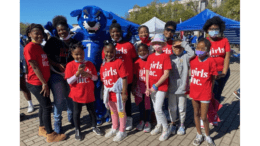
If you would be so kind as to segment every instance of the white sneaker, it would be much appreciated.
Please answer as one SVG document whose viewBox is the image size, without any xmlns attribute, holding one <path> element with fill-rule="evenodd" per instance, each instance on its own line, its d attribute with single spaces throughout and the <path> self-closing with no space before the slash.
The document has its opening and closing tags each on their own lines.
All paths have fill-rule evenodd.
<svg viewBox="0 0 260 146">
<path fill-rule="evenodd" d="M 127 117 L 126 124 L 126 129 L 127 131 L 132 130 L 133 126 L 132 127 L 133 119 L 132 117 Z"/>
<path fill-rule="evenodd" d="M 159 139 L 160 141 L 164 141 L 170 136 L 171 132 L 170 128 L 168 127 L 165 129 L 164 129 Z"/>
<path fill-rule="evenodd" d="M 107 133 L 106 133 L 105 137 L 108 138 L 109 138 L 117 134 L 118 132 L 118 130 L 111 128 L 111 130 Z"/>
<path fill-rule="evenodd" d="M 147 133 L 151 132 L 151 124 L 148 122 L 146 122 L 144 128 L 143 132 Z"/>
<path fill-rule="evenodd" d="M 30 113 L 34 111 L 34 106 L 32 105 L 33 106 L 28 106 L 28 110 L 27 113 Z"/>
<path fill-rule="evenodd" d="M 136 129 L 140 131 L 143 130 L 144 125 L 144 121 L 140 121 L 136 128 Z"/>
<path fill-rule="evenodd" d="M 156 135 L 162 132 L 162 125 L 156 125 L 156 127 L 151 131 L 151 135 Z"/>
<path fill-rule="evenodd" d="M 126 134 L 128 133 L 124 132 L 119 131 L 113 139 L 114 142 L 117 142 L 122 140 L 128 135 Z"/>
</svg>

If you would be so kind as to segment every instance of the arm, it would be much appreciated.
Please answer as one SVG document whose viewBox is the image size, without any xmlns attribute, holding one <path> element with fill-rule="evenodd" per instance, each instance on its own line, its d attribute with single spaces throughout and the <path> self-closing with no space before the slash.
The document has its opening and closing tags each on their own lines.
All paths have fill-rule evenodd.
<svg viewBox="0 0 260 146">
<path fill-rule="evenodd" d="M 194 52 L 187 42 L 183 41 L 181 43 L 181 47 L 183 47 L 186 52 L 187 50 L 187 54 L 189 59 L 193 57 L 194 55 L 195 57 L 195 53 Z"/>
<path fill-rule="evenodd" d="M 135 94 L 135 89 L 137 85 L 137 77 L 135 73 L 133 77 L 132 88 L 132 92 L 134 96 Z"/>
<path fill-rule="evenodd" d="M 155 85 L 157 87 L 159 87 L 169 76 L 169 74 L 170 70 L 164 70 L 164 73 L 159 80 Z"/>
<path fill-rule="evenodd" d="M 146 93 L 145 91 L 147 97 L 148 95 L 149 97 L 150 92 L 149 87 L 149 70 L 146 70 Z"/>
<path fill-rule="evenodd" d="M 126 102 L 127 100 L 128 99 L 126 93 L 127 95 L 127 85 L 128 87 L 127 81 L 127 77 L 123 77 L 125 78 L 122 78 L 123 85 L 122 94 L 122 98 L 123 102 Z"/>
<path fill-rule="evenodd" d="M 41 90 L 40 95 L 43 91 L 43 96 L 48 97 L 49 97 L 50 91 L 49 92 L 49 88 L 47 84 L 47 83 L 43 77 L 43 76 L 39 68 L 38 63 L 34 60 L 29 60 L 29 64 L 33 67 L 32 68 L 36 75 L 38 77 L 42 84 L 42 92 Z"/>
<path fill-rule="evenodd" d="M 224 65 L 223 69 L 222 74 L 226 75 L 227 72 L 229 67 L 230 57 L 230 52 L 226 52 L 225 58 L 224 61 Z"/>
<path fill-rule="evenodd" d="M 68 84 L 73 84 L 76 80 L 77 82 L 77 78 L 76 75 L 73 75 L 73 76 L 67 79 Z"/>
</svg>

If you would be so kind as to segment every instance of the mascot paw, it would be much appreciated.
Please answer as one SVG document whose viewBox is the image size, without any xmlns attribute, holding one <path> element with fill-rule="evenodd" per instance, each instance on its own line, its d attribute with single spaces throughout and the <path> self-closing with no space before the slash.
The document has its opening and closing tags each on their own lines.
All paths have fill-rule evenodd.
<svg viewBox="0 0 260 146">
<path fill-rule="evenodd" d="M 97 120 L 97 126 L 99 126 L 103 124 L 102 120 Z"/>
</svg>

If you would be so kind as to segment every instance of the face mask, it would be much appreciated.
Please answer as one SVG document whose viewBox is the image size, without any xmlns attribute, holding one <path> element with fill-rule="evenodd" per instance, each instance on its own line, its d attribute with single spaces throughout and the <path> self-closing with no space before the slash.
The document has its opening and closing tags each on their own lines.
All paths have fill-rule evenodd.
<svg viewBox="0 0 260 146">
<path fill-rule="evenodd" d="M 147 43 L 149 42 L 149 36 L 145 37 L 140 37 L 141 42 L 146 44 Z"/>
<path fill-rule="evenodd" d="M 74 61 L 78 63 L 83 63 L 87 60 L 84 59 L 84 60 L 80 62 L 76 60 Z"/>
<path fill-rule="evenodd" d="M 162 49 L 162 46 L 160 45 L 153 45 L 154 50 L 159 51 L 163 50 Z"/>
<path fill-rule="evenodd" d="M 218 33 L 219 35 L 219 30 L 212 30 L 214 31 L 209 31 L 209 33 L 208 34 L 213 38 L 217 37 Z"/>
<path fill-rule="evenodd" d="M 122 37 L 120 37 L 118 41 L 116 41 L 112 38 L 111 37 L 112 41 L 116 42 L 120 42 L 122 39 Z"/>
<path fill-rule="evenodd" d="M 139 58 L 144 59 L 146 59 L 147 58 L 149 54 L 145 54 L 147 55 L 141 56 L 139 54 Z"/>
<path fill-rule="evenodd" d="M 65 38 L 61 38 L 60 36 L 60 40 L 68 40 L 71 36 L 69 33 L 68 36 Z"/>
<path fill-rule="evenodd" d="M 195 54 L 199 57 L 203 57 L 209 53 L 205 51 L 201 51 L 195 50 Z"/>
</svg>

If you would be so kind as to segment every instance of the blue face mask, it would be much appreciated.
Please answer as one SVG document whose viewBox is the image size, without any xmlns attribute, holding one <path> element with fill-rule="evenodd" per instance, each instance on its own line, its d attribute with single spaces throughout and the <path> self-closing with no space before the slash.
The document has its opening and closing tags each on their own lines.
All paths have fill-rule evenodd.
<svg viewBox="0 0 260 146">
<path fill-rule="evenodd" d="M 218 33 L 219 35 L 219 30 L 212 30 L 207 33 L 213 38 L 217 37 Z"/>
<path fill-rule="evenodd" d="M 147 55 L 141 56 L 139 54 L 139 58 L 144 59 L 146 59 L 147 58 L 149 54 L 145 54 Z"/>
<path fill-rule="evenodd" d="M 82 63 L 85 62 L 85 58 L 84 60 L 80 62 L 76 60 L 73 60 L 78 63 Z"/>
</svg>

